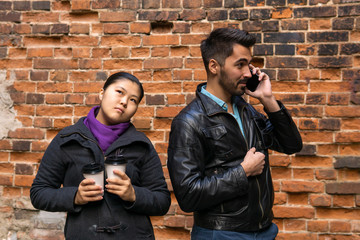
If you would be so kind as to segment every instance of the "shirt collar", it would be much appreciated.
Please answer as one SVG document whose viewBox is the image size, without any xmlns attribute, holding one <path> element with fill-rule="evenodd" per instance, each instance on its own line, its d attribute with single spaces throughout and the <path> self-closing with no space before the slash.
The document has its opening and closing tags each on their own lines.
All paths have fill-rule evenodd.
<svg viewBox="0 0 360 240">
<path fill-rule="evenodd" d="M 218 105 L 226 111 L 228 110 L 228 107 L 226 103 L 222 100 L 212 94 L 206 90 L 206 84 L 201 87 L 201 93 L 207 96 L 217 103 Z"/>
</svg>

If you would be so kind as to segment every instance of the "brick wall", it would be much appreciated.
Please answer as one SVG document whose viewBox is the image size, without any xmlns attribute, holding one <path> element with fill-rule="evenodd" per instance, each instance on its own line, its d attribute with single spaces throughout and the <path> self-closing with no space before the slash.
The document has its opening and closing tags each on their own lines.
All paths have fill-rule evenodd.
<svg viewBox="0 0 360 240">
<path fill-rule="evenodd" d="M 275 221 L 281 230 L 277 239 L 359 239 L 360 227 L 360 95 L 360 0 L 127 0 L 93 0 L 11 1 L 1 0 L 0 8 L 0 108 L 8 114 L 1 114 L 0 167 L 0 239 L 63 239 L 64 214 L 52 214 L 34 210 L 29 200 L 29 190 L 44 151 L 51 140 L 60 129 L 77 121 L 79 117 L 86 115 L 90 108 L 98 102 L 97 94 L 105 79 L 113 72 L 126 71 L 133 73 L 143 82 L 146 94 L 134 119 L 135 125 L 151 139 L 163 163 L 165 175 L 171 189 L 166 163 L 167 142 L 171 120 L 194 96 L 195 86 L 206 79 L 198 44 L 213 29 L 227 26 L 247 30 L 257 35 L 258 43 L 254 48 L 254 64 L 262 68 L 271 76 L 274 93 L 290 110 L 301 132 L 304 142 L 304 148 L 300 153 L 290 156 L 271 152 L 272 171 L 275 188 Z M 189 231 L 192 225 L 192 216 L 181 211 L 173 195 L 172 205 L 166 217 L 152 217 L 157 239 L 189 239 Z M 259 102 L 249 99 L 254 105 Z"/>
</svg>

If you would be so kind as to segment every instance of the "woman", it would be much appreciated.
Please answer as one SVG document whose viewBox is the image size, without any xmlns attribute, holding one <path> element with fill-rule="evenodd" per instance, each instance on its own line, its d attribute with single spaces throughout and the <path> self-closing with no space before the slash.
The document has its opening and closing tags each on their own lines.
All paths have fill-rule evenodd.
<svg viewBox="0 0 360 240">
<path fill-rule="evenodd" d="M 109 77 L 100 92 L 100 106 L 93 107 L 87 117 L 83 117 L 75 124 L 60 131 L 50 144 L 44 155 L 30 191 L 31 201 L 35 208 L 48 211 L 63 211 L 68 212 L 64 231 L 66 239 L 70 240 L 97 239 L 154 239 L 154 233 L 149 216 L 166 214 L 170 205 L 170 195 L 165 182 L 159 157 L 149 139 L 142 133 L 137 131 L 129 121 L 135 113 L 144 94 L 142 86 L 136 77 L 128 73 L 120 72 Z M 115 170 L 113 172 L 119 177 L 106 179 L 105 188 L 95 184 L 94 179 L 84 179 L 82 172 L 84 166 L 90 164 L 99 164 L 104 167 L 104 160 L 109 157 L 120 156 L 127 160 L 126 173 Z"/>
</svg>

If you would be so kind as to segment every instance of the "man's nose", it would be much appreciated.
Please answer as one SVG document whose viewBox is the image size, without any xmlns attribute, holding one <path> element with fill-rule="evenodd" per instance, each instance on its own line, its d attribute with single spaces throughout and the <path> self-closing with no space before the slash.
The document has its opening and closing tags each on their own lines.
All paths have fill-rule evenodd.
<svg viewBox="0 0 360 240">
<path fill-rule="evenodd" d="M 250 68 L 251 67 L 247 68 L 247 69 L 244 75 L 246 78 L 251 78 L 252 76 L 252 72 Z"/>
</svg>

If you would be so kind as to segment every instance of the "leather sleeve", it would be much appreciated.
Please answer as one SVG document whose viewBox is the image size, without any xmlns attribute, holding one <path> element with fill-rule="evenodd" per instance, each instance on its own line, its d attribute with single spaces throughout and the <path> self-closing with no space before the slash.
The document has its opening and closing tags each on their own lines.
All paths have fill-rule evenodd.
<svg viewBox="0 0 360 240">
<path fill-rule="evenodd" d="M 192 118 L 189 118 L 175 119 L 172 124 L 169 142 L 168 155 L 168 167 L 171 180 L 174 191 L 179 204 L 182 210 L 186 212 L 190 212 L 203 210 L 219 204 L 223 202 L 237 197 L 246 193 L 248 188 L 248 181 L 245 173 L 241 165 L 227 169 L 222 173 L 216 174 L 208 177 L 204 173 L 205 158 L 206 154 L 205 141 L 202 136 L 201 132 L 198 128 L 199 124 Z"/>
<path fill-rule="evenodd" d="M 281 109 L 276 112 L 267 112 L 269 119 L 273 128 L 272 133 L 273 131 L 273 143 L 270 148 L 276 151 L 288 154 L 292 154 L 301 151 L 303 146 L 302 139 L 297 127 L 294 122 L 291 116 L 283 104 L 279 100 L 278 103 Z"/>
</svg>

